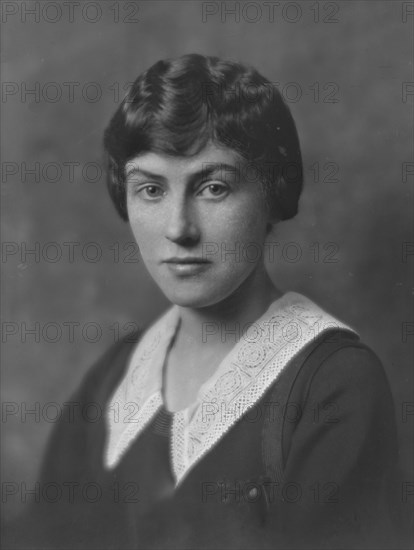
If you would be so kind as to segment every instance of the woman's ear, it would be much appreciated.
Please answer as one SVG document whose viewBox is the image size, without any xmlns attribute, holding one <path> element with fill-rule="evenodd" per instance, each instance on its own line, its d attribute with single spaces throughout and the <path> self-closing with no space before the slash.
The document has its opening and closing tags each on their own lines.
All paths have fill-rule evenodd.
<svg viewBox="0 0 414 550">
<path fill-rule="evenodd" d="M 280 214 L 277 210 L 277 208 L 275 208 L 270 205 L 268 205 L 267 220 L 267 224 L 266 231 L 268 235 L 281 220 L 281 218 Z"/>
</svg>

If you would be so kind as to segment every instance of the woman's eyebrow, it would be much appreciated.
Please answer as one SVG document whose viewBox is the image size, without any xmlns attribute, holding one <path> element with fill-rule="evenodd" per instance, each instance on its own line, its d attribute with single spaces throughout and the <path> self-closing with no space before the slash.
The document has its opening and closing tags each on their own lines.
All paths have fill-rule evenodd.
<svg viewBox="0 0 414 550">
<path fill-rule="evenodd" d="M 240 166 L 226 163 L 218 163 L 210 162 L 203 165 L 201 169 L 188 175 L 186 178 L 187 183 L 191 185 L 198 182 L 198 181 L 207 179 L 210 177 L 219 175 L 224 179 L 230 175 L 238 175 L 240 171 Z M 168 182 L 168 178 L 162 175 L 143 169 L 138 166 L 133 166 L 126 170 L 126 177 L 128 178 L 135 175 L 164 183 Z"/>
<path fill-rule="evenodd" d="M 162 182 L 166 182 L 167 178 L 159 174 L 154 173 L 143 169 L 137 166 L 134 166 L 126 170 L 126 177 L 129 177 L 133 175 L 136 175 L 151 179 L 152 180 L 156 180 Z"/>
<path fill-rule="evenodd" d="M 201 170 L 191 175 L 189 179 L 193 180 L 197 179 L 206 179 L 212 176 L 216 176 L 218 173 L 224 180 L 226 176 L 230 174 L 234 175 L 238 175 L 240 171 L 240 166 L 226 163 L 212 163 L 205 163 Z"/>
</svg>

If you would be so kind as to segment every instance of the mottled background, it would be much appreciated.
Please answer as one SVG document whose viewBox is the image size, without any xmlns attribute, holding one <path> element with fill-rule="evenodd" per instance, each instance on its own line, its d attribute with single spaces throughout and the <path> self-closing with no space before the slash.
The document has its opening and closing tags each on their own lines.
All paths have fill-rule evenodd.
<svg viewBox="0 0 414 550">
<path fill-rule="evenodd" d="M 273 22 L 268 4 L 226 2 L 227 9 L 239 6 L 239 22 L 217 2 L 180 1 L 150 2 L 85 2 L 70 12 L 66 2 L 1 2 L 3 7 L 2 103 L 3 315 L 2 398 L 15 414 L 2 415 L 3 481 L 34 482 L 56 410 L 45 403 L 62 403 L 69 397 L 89 367 L 117 337 L 126 334 L 134 322 L 143 327 L 168 305 L 150 279 L 132 245 L 130 228 L 118 219 L 106 192 L 104 175 L 99 173 L 102 131 L 118 103 L 123 87 L 157 59 L 193 52 L 217 55 L 253 64 L 271 80 L 279 83 L 297 121 L 305 160 L 306 184 L 298 217 L 279 226 L 275 259 L 268 264 L 272 276 L 281 288 L 301 291 L 356 328 L 383 361 L 394 394 L 405 480 L 412 480 L 410 437 L 413 417 L 404 416 L 404 402 L 412 402 L 412 336 L 404 337 L 404 322 L 412 322 L 410 303 L 412 258 L 403 256 L 404 243 L 413 242 L 411 208 L 413 176 L 404 176 L 404 162 L 411 162 L 413 95 L 404 96 L 405 82 L 412 81 L 412 16 L 406 15 L 407 1 L 275 2 Z M 19 494 L 8 499 L 5 512 L 10 518 L 22 508 Z M 37 403 L 41 414 L 25 416 L 23 406 L 33 410 Z M 24 332 L 37 326 L 40 336 Z M 75 323 L 73 339 L 67 323 Z M 38 10 L 39 16 L 27 14 L 28 9 Z M 37 245 L 38 254 L 25 254 Z"/>
</svg>

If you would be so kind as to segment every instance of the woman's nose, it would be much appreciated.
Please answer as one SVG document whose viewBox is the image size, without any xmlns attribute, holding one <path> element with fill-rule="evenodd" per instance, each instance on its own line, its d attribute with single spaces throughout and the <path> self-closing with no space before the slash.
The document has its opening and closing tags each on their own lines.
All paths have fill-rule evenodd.
<svg viewBox="0 0 414 550">
<path fill-rule="evenodd" d="M 193 243 L 199 239 L 200 233 L 194 210 L 189 202 L 184 196 L 171 202 L 167 216 L 166 225 L 166 237 L 171 241 L 180 244 L 185 244 L 185 242 Z"/>
</svg>

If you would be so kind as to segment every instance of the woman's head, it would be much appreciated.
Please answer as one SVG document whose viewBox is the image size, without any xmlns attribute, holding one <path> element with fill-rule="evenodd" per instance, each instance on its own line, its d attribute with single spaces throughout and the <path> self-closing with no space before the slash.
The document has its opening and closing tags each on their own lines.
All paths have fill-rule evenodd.
<svg viewBox="0 0 414 550">
<path fill-rule="evenodd" d="M 243 163 L 242 177 L 261 187 L 266 198 L 266 204 L 273 217 L 282 220 L 289 219 L 297 213 L 298 203 L 303 181 L 302 161 L 298 137 L 293 119 L 277 88 L 254 69 L 241 64 L 191 53 L 176 59 L 159 61 L 138 77 L 106 129 L 104 143 L 108 158 L 108 185 L 110 194 L 123 220 L 129 220 L 127 201 L 125 168 L 128 161 L 140 155 L 150 152 L 177 157 L 190 157 L 197 154 L 210 143 L 235 151 Z"/>
</svg>

